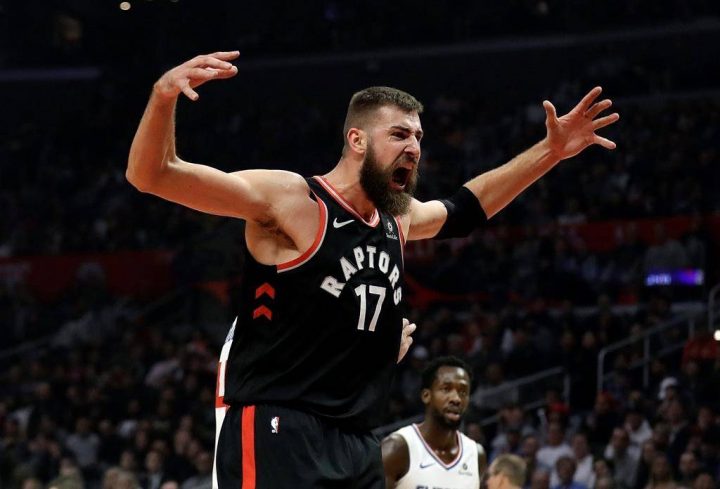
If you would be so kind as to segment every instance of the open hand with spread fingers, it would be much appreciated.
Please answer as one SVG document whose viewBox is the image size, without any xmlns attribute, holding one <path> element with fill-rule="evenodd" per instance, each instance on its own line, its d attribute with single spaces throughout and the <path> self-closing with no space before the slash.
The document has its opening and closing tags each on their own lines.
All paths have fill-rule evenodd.
<svg viewBox="0 0 720 489">
<path fill-rule="evenodd" d="M 597 144 L 607 149 L 615 149 L 616 145 L 613 141 L 595 134 L 597 130 L 615 123 L 620 117 L 618 113 L 613 113 L 609 115 L 597 117 L 603 112 L 612 106 L 612 101 L 608 98 L 595 103 L 595 101 L 602 91 L 602 87 L 595 87 L 568 113 L 558 118 L 555 108 L 552 103 L 546 100 L 543 104 L 546 113 L 547 141 L 551 150 L 560 160 L 569 158 L 578 154 L 590 145 Z"/>
<path fill-rule="evenodd" d="M 181 93 L 185 94 L 192 101 L 198 100 L 199 96 L 194 89 L 208 81 L 215 79 L 226 79 L 236 75 L 238 71 L 236 66 L 229 62 L 239 57 L 239 51 L 230 51 L 228 52 L 217 52 L 210 54 L 197 56 L 182 64 L 173 68 L 165 73 L 154 85 L 154 91 L 157 96 L 168 99 L 176 98 Z"/>
<path fill-rule="evenodd" d="M 408 351 L 413 342 L 412 334 L 416 329 L 416 325 L 405 318 L 403 318 L 403 327 L 401 337 L 400 348 L 397 363 L 401 361 Z"/>
</svg>

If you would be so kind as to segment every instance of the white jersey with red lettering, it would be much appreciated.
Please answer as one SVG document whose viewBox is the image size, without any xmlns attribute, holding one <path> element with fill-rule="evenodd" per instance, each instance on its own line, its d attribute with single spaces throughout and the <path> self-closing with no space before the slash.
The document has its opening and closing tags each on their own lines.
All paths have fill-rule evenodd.
<svg viewBox="0 0 720 489">
<path fill-rule="evenodd" d="M 423 438 L 417 426 L 413 424 L 402 428 L 394 433 L 403 437 L 407 444 L 409 452 L 409 470 L 396 484 L 396 489 L 479 489 L 481 476 L 478 464 L 478 458 L 482 448 L 473 440 L 461 433 L 457 432 L 459 448 L 456 458 L 449 463 L 445 463 L 434 453 L 432 449 Z"/>
</svg>

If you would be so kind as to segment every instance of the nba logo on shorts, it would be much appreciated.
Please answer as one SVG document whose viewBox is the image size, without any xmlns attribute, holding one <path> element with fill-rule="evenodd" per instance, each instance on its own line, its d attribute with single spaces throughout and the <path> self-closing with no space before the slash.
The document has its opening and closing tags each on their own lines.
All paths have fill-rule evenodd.
<svg viewBox="0 0 720 489">
<path fill-rule="evenodd" d="M 276 416 L 271 419 L 271 433 L 276 434 L 280 433 L 279 432 L 279 418 L 280 417 Z"/>
</svg>

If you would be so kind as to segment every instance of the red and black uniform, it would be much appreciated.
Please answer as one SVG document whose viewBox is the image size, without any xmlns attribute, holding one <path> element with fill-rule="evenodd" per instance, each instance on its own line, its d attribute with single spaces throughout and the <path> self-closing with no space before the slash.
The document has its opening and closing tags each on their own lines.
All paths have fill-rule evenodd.
<svg viewBox="0 0 720 489">
<path fill-rule="evenodd" d="M 248 254 L 243 275 L 241 305 L 227 358 L 222 366 L 218 389 L 224 404 L 230 406 L 219 434 L 217 450 L 217 480 L 220 488 L 345 487 L 382 487 L 382 469 L 378 442 L 368 431 L 379 424 L 386 408 L 400 344 L 402 325 L 403 250 L 404 238 L 397 218 L 377 210 L 370 221 L 364 221 L 326 180 L 316 177 L 307 180 L 320 211 L 320 225 L 312 247 L 293 261 L 275 266 L 261 265 Z"/>
</svg>

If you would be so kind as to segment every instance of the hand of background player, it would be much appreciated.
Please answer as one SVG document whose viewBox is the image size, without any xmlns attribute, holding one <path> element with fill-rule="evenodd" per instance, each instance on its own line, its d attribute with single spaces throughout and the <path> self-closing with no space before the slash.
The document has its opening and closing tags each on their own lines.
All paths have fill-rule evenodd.
<svg viewBox="0 0 720 489">
<path fill-rule="evenodd" d="M 403 318 L 403 326 L 401 338 L 400 349 L 397 362 L 399 364 L 408 351 L 410 347 L 413 342 L 412 333 L 416 330 L 416 326 L 414 323 L 410 323 L 408 319 Z"/>
<path fill-rule="evenodd" d="M 172 99 L 176 97 L 182 92 L 191 100 L 195 101 L 200 97 L 194 89 L 206 82 L 215 79 L 225 79 L 236 75 L 238 71 L 236 67 L 229 62 L 239 56 L 238 50 L 229 52 L 217 52 L 210 54 L 197 56 L 165 73 L 154 85 L 154 94 L 167 99 Z"/>
<path fill-rule="evenodd" d="M 600 113 L 608 109 L 612 104 L 611 100 L 605 99 L 597 103 L 593 103 L 602 91 L 602 87 L 595 87 L 568 113 L 559 118 L 552 103 L 546 100 L 542 103 L 546 112 L 547 141 L 552 152 L 561 160 L 574 156 L 592 144 L 597 144 L 607 149 L 615 149 L 616 144 L 612 141 L 595 134 L 597 130 L 612 124 L 618 120 L 620 116 L 616 113 L 597 118 Z"/>
</svg>

